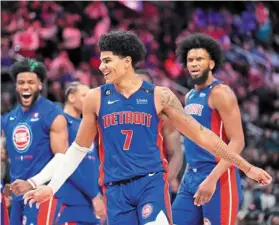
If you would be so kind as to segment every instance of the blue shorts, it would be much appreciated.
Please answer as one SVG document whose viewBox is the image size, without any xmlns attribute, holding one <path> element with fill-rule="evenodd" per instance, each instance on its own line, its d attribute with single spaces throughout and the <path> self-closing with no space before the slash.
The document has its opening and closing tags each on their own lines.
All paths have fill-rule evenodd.
<svg viewBox="0 0 279 225">
<path fill-rule="evenodd" d="M 237 215 L 242 202 L 242 196 L 239 172 L 235 167 L 230 167 L 230 169 L 221 176 L 216 186 L 216 190 L 209 203 L 199 207 L 194 205 L 194 199 L 193 197 L 202 181 L 207 177 L 214 167 L 216 165 L 208 165 L 198 169 L 189 169 L 185 174 L 181 184 L 180 189 L 172 206 L 173 217 L 174 219 L 174 224 L 179 225 L 204 225 L 202 224 L 211 225 L 234 225 L 237 219 Z"/>
<path fill-rule="evenodd" d="M 157 216 L 161 211 L 165 214 L 171 224 L 172 224 L 171 207 L 169 193 L 169 186 L 167 181 L 167 174 L 162 172 L 157 172 L 127 180 L 108 184 L 103 186 L 103 191 L 107 209 L 108 221 L 109 225 L 122 225 L 127 224 L 138 225 L 142 225 L 155 220 Z"/>
<path fill-rule="evenodd" d="M 52 213 L 55 206 L 52 203 L 52 198 L 51 200 L 40 205 L 39 209 L 36 208 L 36 204 L 33 204 L 31 208 L 28 203 L 25 206 L 23 200 L 15 200 L 14 197 L 11 204 L 10 221 L 10 225 L 43 225 L 48 224 L 48 221 L 50 221 L 51 217 L 50 217 Z"/>
<path fill-rule="evenodd" d="M 93 207 L 89 206 L 78 205 L 74 205 L 68 206 L 70 205 L 65 205 L 62 201 L 58 199 L 57 202 L 56 208 L 52 222 L 53 225 L 62 225 L 66 224 L 71 225 L 99 225 L 100 223 L 99 219 L 95 218 L 94 211 Z"/>
</svg>

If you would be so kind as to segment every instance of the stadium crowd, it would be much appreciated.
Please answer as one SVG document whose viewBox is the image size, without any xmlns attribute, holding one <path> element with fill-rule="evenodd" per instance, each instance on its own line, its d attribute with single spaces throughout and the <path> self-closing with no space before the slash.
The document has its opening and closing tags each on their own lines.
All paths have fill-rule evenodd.
<svg viewBox="0 0 279 225">
<path fill-rule="evenodd" d="M 64 90 L 71 81 L 77 80 L 91 87 L 96 87 L 104 82 L 103 77 L 98 69 L 99 63 L 99 55 L 96 43 L 101 34 L 105 33 L 112 29 L 134 30 L 145 44 L 148 52 L 145 62 L 138 66 L 142 68 L 147 68 L 153 76 L 157 84 L 171 87 L 182 100 L 186 92 L 191 88 L 191 84 L 180 64 L 176 60 L 174 49 L 177 43 L 184 37 L 195 32 L 203 32 L 220 41 L 224 51 L 224 65 L 216 74 L 217 77 L 232 87 L 238 98 L 242 113 L 243 124 L 245 128 L 246 146 L 243 154 L 251 163 L 267 169 L 273 177 L 273 183 L 265 187 L 260 187 L 252 181 L 243 177 L 244 200 L 239 216 L 240 224 L 265 224 L 279 225 L 279 53 L 279 11 L 278 4 L 265 2 L 242 2 L 237 5 L 231 2 L 225 6 L 221 3 L 214 3 L 210 8 L 207 2 L 138 2 L 135 8 L 130 8 L 119 2 L 85 2 L 21 1 L 19 2 L 2 2 L 1 19 L 1 114 L 10 111 L 16 102 L 16 97 L 13 84 L 9 76 L 9 68 L 13 62 L 23 56 L 31 57 L 43 62 L 48 70 L 48 80 L 44 87 L 45 95 L 51 100 L 63 104 L 64 100 Z M 8 183 L 8 165 L 5 154 L 1 149 L 1 179 Z"/>
</svg>

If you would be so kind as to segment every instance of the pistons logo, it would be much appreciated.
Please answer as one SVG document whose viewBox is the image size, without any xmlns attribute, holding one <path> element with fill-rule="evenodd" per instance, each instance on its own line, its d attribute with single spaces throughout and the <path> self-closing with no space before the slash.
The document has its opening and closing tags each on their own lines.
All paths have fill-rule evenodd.
<svg viewBox="0 0 279 225">
<path fill-rule="evenodd" d="M 26 124 L 20 124 L 14 129 L 13 134 L 13 141 L 14 145 L 18 151 L 19 152 L 24 152 L 27 150 L 31 143 L 32 139 L 31 131 L 28 125 Z"/>
<path fill-rule="evenodd" d="M 143 206 L 142 211 L 142 218 L 144 219 L 150 216 L 153 210 L 153 208 L 151 204 L 147 204 Z"/>
</svg>

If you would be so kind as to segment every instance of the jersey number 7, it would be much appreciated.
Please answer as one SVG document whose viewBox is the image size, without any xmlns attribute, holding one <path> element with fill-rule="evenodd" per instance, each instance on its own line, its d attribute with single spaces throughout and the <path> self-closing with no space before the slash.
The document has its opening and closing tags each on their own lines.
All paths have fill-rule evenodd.
<svg viewBox="0 0 279 225">
<path fill-rule="evenodd" d="M 123 150 L 128 150 L 130 149 L 130 145 L 132 140 L 133 132 L 133 130 L 121 130 L 121 133 L 125 135 L 126 135 L 125 141 L 124 143 Z"/>
</svg>

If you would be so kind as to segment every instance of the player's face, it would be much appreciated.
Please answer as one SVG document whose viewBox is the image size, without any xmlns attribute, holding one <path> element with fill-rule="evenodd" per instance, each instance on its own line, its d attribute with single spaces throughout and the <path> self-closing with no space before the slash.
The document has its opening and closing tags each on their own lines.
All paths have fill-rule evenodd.
<svg viewBox="0 0 279 225">
<path fill-rule="evenodd" d="M 188 53 L 186 61 L 187 69 L 189 72 L 191 77 L 194 84 L 200 85 L 204 84 L 207 80 L 210 72 L 214 67 L 214 62 L 210 57 L 208 53 L 205 49 L 199 48 L 197 49 L 191 49 Z"/>
<path fill-rule="evenodd" d="M 74 94 L 74 98 L 73 105 L 76 110 L 80 113 L 82 112 L 83 103 L 86 95 L 89 91 L 90 90 L 88 86 L 84 85 L 80 85 L 77 87 L 77 91 Z"/>
<path fill-rule="evenodd" d="M 37 99 L 39 95 L 42 88 L 42 84 L 40 80 L 36 74 L 32 72 L 22 72 L 17 75 L 16 86 L 16 88 L 17 96 L 19 100 L 21 105 L 25 108 L 30 108 L 32 105 Z"/>
<path fill-rule="evenodd" d="M 121 79 L 126 73 L 130 65 L 129 64 L 129 60 L 127 60 L 128 57 L 123 58 L 113 54 L 111 51 L 104 51 L 102 52 L 101 53 L 101 58 L 100 56 L 101 62 L 101 63 L 99 67 L 100 71 L 103 73 L 106 83 L 118 83 Z"/>
</svg>

